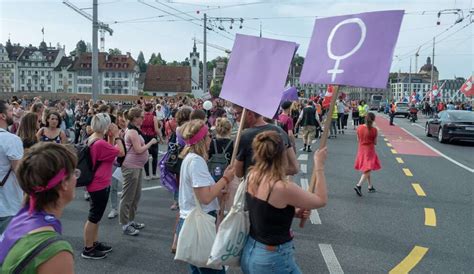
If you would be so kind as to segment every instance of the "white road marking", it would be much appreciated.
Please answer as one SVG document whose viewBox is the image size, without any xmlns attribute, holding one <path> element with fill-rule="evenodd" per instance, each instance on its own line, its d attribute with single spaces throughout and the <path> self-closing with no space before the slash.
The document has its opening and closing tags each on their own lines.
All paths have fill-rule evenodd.
<svg viewBox="0 0 474 274">
<path fill-rule="evenodd" d="M 416 126 L 417 126 L 423 129 L 423 130 L 426 128 L 418 124 L 414 123 L 410 124 Z"/>
<path fill-rule="evenodd" d="M 299 154 L 298 160 L 307 161 L 308 159 L 308 154 L 301 154 L 300 156 Z"/>
<path fill-rule="evenodd" d="M 339 262 L 338 261 L 336 256 L 331 245 L 329 244 L 319 244 L 319 247 L 323 256 L 324 260 L 326 264 L 330 274 L 342 274 L 344 273 Z"/>
<path fill-rule="evenodd" d="M 402 127 L 400 127 L 401 129 L 416 139 L 430 149 L 444 158 L 458 166 L 468 171 L 469 172 L 474 173 L 474 169 L 462 164 L 446 155 L 441 152 L 435 148 L 425 142 L 418 137 L 408 131 Z"/>
<path fill-rule="evenodd" d="M 315 208 L 314 210 L 311 210 L 310 217 L 311 218 L 309 218 L 312 224 L 321 224 L 321 220 L 318 212 Z M 302 189 L 307 190 L 309 189 L 308 179 L 304 178 L 300 178 L 300 184 Z"/>
<path fill-rule="evenodd" d="M 307 172 L 307 165 L 305 164 L 301 164 L 300 168 L 302 172 L 302 173 L 306 174 Z"/>
<path fill-rule="evenodd" d="M 148 187 L 142 188 L 142 191 L 152 190 L 156 189 L 160 189 L 164 187 L 162 186 L 151 186 L 153 187 Z M 118 192 L 118 195 L 121 195 L 122 193 L 123 192 Z"/>
</svg>

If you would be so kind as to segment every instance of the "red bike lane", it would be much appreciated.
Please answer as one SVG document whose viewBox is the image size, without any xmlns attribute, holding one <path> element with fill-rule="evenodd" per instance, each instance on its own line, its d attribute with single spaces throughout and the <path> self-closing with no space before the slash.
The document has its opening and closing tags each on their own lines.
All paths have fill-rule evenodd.
<svg viewBox="0 0 474 274">
<path fill-rule="evenodd" d="M 380 132 L 379 134 L 383 134 L 388 141 L 397 152 L 398 154 L 413 155 L 421 156 L 440 157 L 440 155 L 435 152 L 427 147 L 412 136 L 407 133 L 398 126 L 389 126 L 389 120 L 384 117 L 378 116 L 376 120 L 376 125 Z"/>
</svg>

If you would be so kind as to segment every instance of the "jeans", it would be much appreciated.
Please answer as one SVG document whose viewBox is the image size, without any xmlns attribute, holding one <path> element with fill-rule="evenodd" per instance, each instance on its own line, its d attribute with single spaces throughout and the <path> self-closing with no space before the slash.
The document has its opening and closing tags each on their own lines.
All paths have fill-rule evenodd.
<svg viewBox="0 0 474 274">
<path fill-rule="evenodd" d="M 189 264 L 190 269 L 190 273 L 195 274 L 224 274 L 226 273 L 225 268 L 219 270 L 207 268 L 200 268 L 193 265 Z M 185 219 L 181 218 L 180 217 L 176 228 L 176 234 L 179 238 L 179 234 L 182 227 Z M 208 214 L 215 217 L 217 216 L 217 212 L 216 211 L 212 211 L 208 213 Z"/>
<path fill-rule="evenodd" d="M 112 180 L 110 190 L 110 196 L 111 208 L 117 210 L 118 208 L 118 185 L 120 181 L 114 177 L 112 177 Z"/>
<path fill-rule="evenodd" d="M 287 273 L 297 274 L 301 273 L 301 271 L 296 263 L 294 259 L 294 250 L 293 241 L 288 242 L 277 246 L 275 251 L 271 251 L 267 250 L 266 246 L 249 236 L 243 251 L 241 259 L 241 268 L 244 274 L 262 274 L 266 273 L 279 274 L 289 274 Z"/>
<path fill-rule="evenodd" d="M 343 122 L 344 113 L 338 113 L 337 116 L 338 114 L 337 121 L 337 129 L 340 131 L 344 129 Z"/>
<path fill-rule="evenodd" d="M 336 126 L 337 120 L 336 118 L 332 118 L 331 122 L 330 131 L 330 135 L 332 136 L 336 136 L 337 130 Z"/>
<path fill-rule="evenodd" d="M 152 176 L 157 174 L 158 158 L 158 153 L 159 149 L 158 144 L 154 144 L 148 149 L 149 153 L 152 157 L 152 174 L 150 174 L 149 166 L 149 162 L 148 160 L 144 167 L 146 177 L 147 176 Z M 147 143 L 153 139 L 155 137 L 149 136 L 144 136 L 145 143 Z"/>
</svg>

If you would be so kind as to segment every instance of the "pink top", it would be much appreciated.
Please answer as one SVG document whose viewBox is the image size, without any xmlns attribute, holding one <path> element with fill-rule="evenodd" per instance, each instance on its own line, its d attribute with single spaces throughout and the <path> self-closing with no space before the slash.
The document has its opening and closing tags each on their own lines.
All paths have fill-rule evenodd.
<svg viewBox="0 0 474 274">
<path fill-rule="evenodd" d="M 130 134 L 130 130 L 127 129 L 125 135 L 125 143 L 127 151 L 127 154 L 123 163 L 122 166 L 126 168 L 143 168 L 145 164 L 148 160 L 149 154 L 147 149 L 143 152 L 139 154 L 134 150 L 131 140 Z M 141 135 L 139 135 L 140 140 L 140 144 L 141 146 L 145 145 L 145 141 Z"/>
<path fill-rule="evenodd" d="M 90 147 L 90 151 L 93 165 L 95 166 L 98 160 L 100 162 L 97 170 L 95 173 L 94 178 L 90 185 L 86 187 L 88 192 L 93 192 L 101 190 L 106 188 L 111 184 L 112 172 L 113 163 L 120 152 L 120 150 L 114 146 L 113 146 L 104 140 L 98 140 Z"/>
</svg>

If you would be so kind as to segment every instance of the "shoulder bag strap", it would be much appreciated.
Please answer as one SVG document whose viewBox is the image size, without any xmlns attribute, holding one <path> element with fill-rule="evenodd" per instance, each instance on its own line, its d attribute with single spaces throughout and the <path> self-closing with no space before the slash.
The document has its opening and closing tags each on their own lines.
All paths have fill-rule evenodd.
<svg viewBox="0 0 474 274">
<path fill-rule="evenodd" d="M 225 154 L 233 142 L 234 141 L 230 140 L 229 141 L 225 147 L 223 153 L 224 154 Z"/>
<path fill-rule="evenodd" d="M 12 169 L 11 167 L 5 176 L 0 183 L 0 187 L 3 187 L 8 179 L 10 174 L 12 170 Z"/>
<path fill-rule="evenodd" d="M 15 269 L 14 268 L 13 274 L 19 274 L 23 272 L 23 271 L 33 259 L 45 249 L 52 244 L 63 239 L 59 236 L 55 236 L 50 238 L 43 242 L 39 245 L 22 261 L 18 265 Z"/>
</svg>

